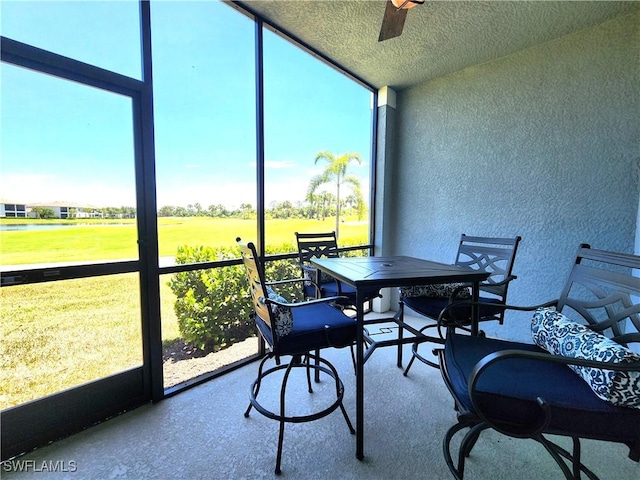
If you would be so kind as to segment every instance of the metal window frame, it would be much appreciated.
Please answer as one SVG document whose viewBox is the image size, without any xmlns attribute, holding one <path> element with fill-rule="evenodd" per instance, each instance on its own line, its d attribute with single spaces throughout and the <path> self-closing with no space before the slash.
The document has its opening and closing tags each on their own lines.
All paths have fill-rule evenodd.
<svg viewBox="0 0 640 480">
<path fill-rule="evenodd" d="M 159 315 L 160 311 L 155 190 L 155 158 L 153 136 L 153 103 L 150 55 L 151 50 L 149 1 L 140 1 L 141 48 L 143 53 L 144 77 L 142 81 L 8 38 L 0 37 L 0 60 L 9 64 L 125 97 L 131 100 L 134 152 L 138 245 L 138 260 L 97 263 L 83 263 L 45 268 L 4 270 L 0 286 L 5 287 L 15 285 L 136 272 L 139 276 L 140 290 L 142 348 L 143 356 L 142 365 L 88 383 L 3 410 L 0 414 L 2 426 L 2 461 L 86 428 L 95 423 L 153 400 L 162 399 L 162 357 Z"/>
<path fill-rule="evenodd" d="M 164 267 L 159 267 L 155 163 L 150 0 L 140 0 L 141 57 L 143 73 L 142 81 L 4 37 L 0 37 L 2 62 L 127 97 L 132 101 L 137 221 L 139 252 L 138 260 L 63 265 L 53 268 L 23 269 L 5 269 L 0 280 L 0 287 L 124 273 L 138 273 L 140 277 L 140 296 L 142 321 L 143 365 L 75 388 L 3 410 L 0 414 L 2 425 L 2 460 L 15 456 L 150 401 L 156 402 L 253 361 L 265 352 L 260 351 L 255 356 L 212 373 L 203 375 L 175 387 L 163 389 L 162 345 L 160 313 L 160 275 L 206 268 L 217 268 L 241 263 L 241 259 Z M 256 127 L 257 231 L 260 254 L 266 261 L 297 257 L 295 253 L 264 257 L 265 233 L 264 118 L 263 61 L 263 30 L 267 28 L 369 90 L 373 95 L 371 147 L 370 196 L 370 241 L 375 237 L 375 182 L 377 115 L 376 103 L 377 92 L 374 87 L 287 32 L 257 15 L 243 2 L 222 1 L 255 21 L 256 109 Z M 51 411 L 73 411 L 73 419 L 68 415 L 52 418 Z M 113 389 L 125 385 L 129 395 L 113 395 Z M 373 256 L 373 245 L 363 245 L 339 250 L 367 249 Z M 82 406 L 93 405 L 92 412 L 81 413 Z"/>
</svg>

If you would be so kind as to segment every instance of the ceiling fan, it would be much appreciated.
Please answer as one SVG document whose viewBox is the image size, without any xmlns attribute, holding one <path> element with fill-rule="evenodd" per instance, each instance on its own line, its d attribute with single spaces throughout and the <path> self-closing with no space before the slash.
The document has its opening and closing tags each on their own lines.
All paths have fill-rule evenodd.
<svg viewBox="0 0 640 480">
<path fill-rule="evenodd" d="M 426 0 L 388 0 L 386 3 L 386 8 L 379 36 L 378 41 L 382 41 L 399 36 L 402 32 L 408 9 L 413 8 L 414 6 L 423 4 Z"/>
</svg>

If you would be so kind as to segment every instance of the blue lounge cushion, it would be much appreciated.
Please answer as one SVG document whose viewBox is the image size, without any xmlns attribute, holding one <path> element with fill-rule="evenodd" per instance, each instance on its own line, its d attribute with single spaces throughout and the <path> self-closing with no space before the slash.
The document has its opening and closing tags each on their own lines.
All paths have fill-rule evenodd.
<svg viewBox="0 0 640 480">
<path fill-rule="evenodd" d="M 581 324 L 573 322 L 554 308 L 542 308 L 535 311 L 532 319 L 531 330 L 534 343 L 550 353 L 567 357 L 584 359 L 615 363 L 625 363 L 640 362 L 640 356 L 621 345 Z M 614 404 L 640 409 L 640 371 L 617 371 L 573 365 L 569 367 L 584 380 L 598 397 Z"/>
<path fill-rule="evenodd" d="M 640 441 L 640 410 L 616 406 L 597 397 L 583 380 L 565 365 L 528 359 L 509 358 L 498 362 L 484 371 L 476 387 L 478 407 L 490 418 L 511 425 L 531 425 L 541 412 L 536 400 L 539 396 L 548 403 L 550 411 L 550 422 L 545 432 L 561 434 L 570 431 L 581 437 L 609 441 L 618 441 L 622 438 L 631 443 Z M 468 384 L 474 366 L 485 356 L 498 351 L 513 349 L 535 352 L 545 352 L 539 346 L 476 336 L 452 334 L 446 338 L 443 366 L 450 380 L 452 392 L 463 408 L 469 411 L 475 411 L 470 399 Z"/>
<path fill-rule="evenodd" d="M 342 347 L 352 345 L 355 339 L 356 331 L 356 320 L 346 315 L 342 311 L 328 303 L 318 303 L 288 309 L 292 316 L 292 330 L 285 336 L 277 337 L 279 353 L 283 355 L 305 353 L 315 349 L 320 349 L 328 347 Z M 268 344 L 274 346 L 274 340 L 268 324 L 262 318 L 257 318 L 257 325 Z"/>
</svg>

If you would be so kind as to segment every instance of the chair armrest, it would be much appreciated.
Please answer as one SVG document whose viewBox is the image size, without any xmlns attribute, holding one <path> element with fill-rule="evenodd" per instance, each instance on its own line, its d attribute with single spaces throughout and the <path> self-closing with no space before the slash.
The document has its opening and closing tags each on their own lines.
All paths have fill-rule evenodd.
<svg viewBox="0 0 640 480">
<path fill-rule="evenodd" d="M 487 355 L 477 362 L 472 371 L 468 381 L 468 390 L 471 402 L 477 416 L 493 428 L 507 435 L 531 437 L 544 432 L 549 422 L 549 406 L 546 400 L 540 397 L 536 399 L 542 414 L 529 425 L 519 427 L 500 423 L 490 419 L 484 414 L 477 400 L 477 392 L 476 387 L 483 374 L 491 367 L 501 362 L 516 358 L 538 361 L 588 367 L 616 371 L 640 371 L 640 361 L 625 363 L 615 363 L 561 356 L 543 352 L 536 352 L 521 350 L 511 349 L 492 353 Z"/>
<path fill-rule="evenodd" d="M 491 282 L 487 281 L 481 282 L 479 286 L 480 290 L 503 298 L 505 297 L 507 288 L 511 281 L 515 280 L 518 277 L 512 275 L 505 277 L 502 281 L 496 282 Z"/>
<path fill-rule="evenodd" d="M 473 302 L 470 300 L 462 300 L 464 301 L 450 302 L 440 313 L 436 322 L 438 334 L 443 339 L 445 338 L 443 330 L 454 330 L 458 328 L 470 331 L 477 330 L 478 326 L 469 321 L 469 317 L 458 319 L 453 316 L 449 316 L 449 312 L 454 308 L 460 308 L 476 306 L 480 309 L 484 304 L 481 302 Z M 557 306 L 559 300 L 555 299 L 544 303 L 530 306 L 520 306 L 504 304 L 491 304 L 494 309 L 524 311 L 532 311 L 546 307 Z M 469 330 L 470 324 L 472 328 Z"/>
<path fill-rule="evenodd" d="M 289 283 L 293 283 L 309 281 L 311 281 L 305 278 L 292 278 L 294 279 L 289 279 L 281 280 L 277 281 L 265 282 L 265 285 L 269 286 L 286 284 Z"/>
<path fill-rule="evenodd" d="M 293 279 L 287 279 L 278 281 L 266 282 L 265 281 L 265 285 L 270 286 L 276 286 L 291 283 L 295 283 L 310 284 L 314 286 L 316 292 L 316 296 L 319 296 L 320 288 L 318 284 L 314 281 L 306 278 L 295 278 Z"/>
<path fill-rule="evenodd" d="M 514 275 L 510 275 L 506 277 L 501 281 L 499 282 L 481 282 L 480 285 L 484 285 L 499 286 L 505 285 L 514 280 L 518 277 Z"/>
<path fill-rule="evenodd" d="M 267 298 L 264 299 L 265 303 L 269 304 L 270 303 L 289 308 L 294 308 L 317 304 L 348 300 L 348 297 L 342 296 L 334 296 L 330 297 L 325 297 L 317 299 L 301 302 L 283 302 Z"/>
<path fill-rule="evenodd" d="M 499 282 L 489 282 L 485 281 L 480 283 L 481 286 L 484 285 L 500 286 L 505 285 L 514 280 L 517 279 L 517 275 L 509 275 Z M 467 282 L 455 289 L 458 290 L 462 288 L 471 287 L 472 287 L 473 283 L 469 282 Z"/>
<path fill-rule="evenodd" d="M 438 326 L 449 326 L 458 327 L 467 326 L 468 322 L 463 323 L 457 322 L 455 318 L 446 318 L 447 314 L 454 308 L 477 306 L 480 307 L 484 303 L 480 302 L 465 301 L 452 302 L 444 308 L 440 313 L 437 320 Z M 520 306 L 505 304 L 501 304 L 500 308 L 507 310 L 524 311 L 533 311 L 542 308 L 554 306 L 557 306 L 559 299 L 555 299 L 541 304 L 529 306 Z"/>
<path fill-rule="evenodd" d="M 489 282 L 480 282 L 480 288 L 484 288 L 489 287 L 488 292 L 498 295 L 498 292 L 491 292 L 490 288 L 501 287 L 506 285 L 518 277 L 514 275 L 510 275 L 502 280 L 503 281 L 493 283 Z M 454 302 L 458 295 L 462 290 L 468 288 L 470 288 L 474 285 L 471 283 L 464 283 L 455 288 L 452 292 L 449 297 L 449 301 L 450 303 Z"/>
<path fill-rule="evenodd" d="M 506 289 L 508 284 L 514 280 L 518 277 L 514 275 L 510 275 L 499 282 L 490 282 L 486 281 L 484 282 L 480 282 L 480 289 L 496 295 L 501 295 L 504 289 Z"/>
</svg>

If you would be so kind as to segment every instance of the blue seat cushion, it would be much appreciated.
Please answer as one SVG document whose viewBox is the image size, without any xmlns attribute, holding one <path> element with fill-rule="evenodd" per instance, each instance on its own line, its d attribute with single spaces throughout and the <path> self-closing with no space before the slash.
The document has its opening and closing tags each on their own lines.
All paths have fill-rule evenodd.
<svg viewBox="0 0 640 480">
<path fill-rule="evenodd" d="M 349 298 L 349 302 L 341 302 L 344 303 L 355 303 L 355 299 L 356 293 L 355 288 L 341 282 L 340 283 L 340 291 L 339 293 L 338 282 L 333 280 L 319 284 L 322 298 L 332 296 L 336 296 L 341 295 Z M 311 298 L 315 297 L 316 291 L 315 286 L 311 285 L 304 286 L 306 296 Z"/>
<path fill-rule="evenodd" d="M 405 297 L 402 299 L 404 304 L 416 312 L 433 319 L 437 319 L 442 311 L 449 303 L 448 299 L 444 298 L 422 297 Z M 494 320 L 502 311 L 500 299 L 480 297 L 479 301 L 481 304 L 479 308 L 480 320 Z M 449 318 L 454 318 L 467 323 L 471 317 L 471 305 L 464 305 L 452 308 L 447 316 Z"/>
<path fill-rule="evenodd" d="M 321 283 L 320 287 L 324 297 L 341 295 L 355 298 L 356 293 L 355 288 L 342 282 L 332 281 L 331 282 Z M 338 287 L 338 283 L 340 286 L 340 292 L 339 294 Z"/>
<path fill-rule="evenodd" d="M 277 342 L 275 345 L 271 330 L 266 322 L 258 317 L 256 322 L 261 334 L 277 355 L 291 355 L 329 347 L 342 347 L 351 345 L 355 342 L 356 328 L 356 320 L 346 315 L 336 308 L 327 303 L 312 304 L 289 309 L 293 316 L 293 327 L 289 334 L 277 338 Z"/>
<path fill-rule="evenodd" d="M 525 359 L 508 359 L 498 362 L 484 371 L 476 387 L 479 406 L 487 418 L 513 425 L 532 425 L 541 413 L 536 401 L 537 396 L 543 399 L 550 405 L 551 418 L 545 433 L 571 435 L 599 440 L 634 443 L 640 442 L 640 410 L 628 407 L 616 406 L 597 397 L 586 383 L 566 365 Z M 534 345 L 466 335 L 452 334 L 447 336 L 443 364 L 451 391 L 464 410 L 474 412 L 468 391 L 468 383 L 473 367 L 486 355 L 506 349 L 516 349 L 537 352 L 545 351 Z"/>
</svg>

